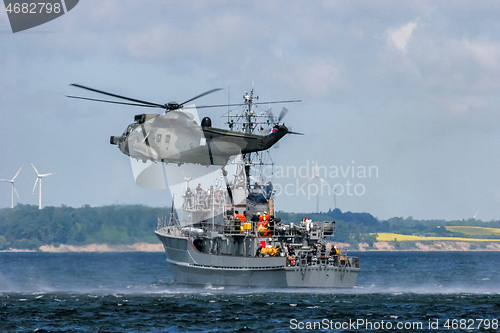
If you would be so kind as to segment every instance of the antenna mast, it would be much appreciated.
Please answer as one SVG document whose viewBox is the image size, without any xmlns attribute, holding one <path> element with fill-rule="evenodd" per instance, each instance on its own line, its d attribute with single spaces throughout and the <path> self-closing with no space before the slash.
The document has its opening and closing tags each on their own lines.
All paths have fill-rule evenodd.
<svg viewBox="0 0 500 333">
<path fill-rule="evenodd" d="M 254 131 L 256 124 L 252 121 L 252 117 L 255 113 L 253 109 L 253 99 L 258 100 L 258 96 L 254 96 L 253 85 L 250 94 L 247 93 L 243 96 L 245 104 L 247 105 L 247 109 L 245 110 L 245 114 L 246 122 L 243 126 L 246 133 L 251 133 Z M 245 163 L 245 173 L 247 185 L 250 185 L 250 170 L 252 162 L 250 153 L 243 155 L 243 159 Z"/>
</svg>

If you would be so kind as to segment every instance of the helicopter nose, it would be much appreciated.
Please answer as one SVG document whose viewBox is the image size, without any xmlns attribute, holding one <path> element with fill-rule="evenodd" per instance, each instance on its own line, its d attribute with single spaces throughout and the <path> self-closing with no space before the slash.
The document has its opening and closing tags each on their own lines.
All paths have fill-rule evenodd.
<svg viewBox="0 0 500 333">
<path fill-rule="evenodd" d="M 119 136 L 111 136 L 110 139 L 110 144 L 117 145 L 118 145 L 119 142 L 121 137 Z"/>
</svg>

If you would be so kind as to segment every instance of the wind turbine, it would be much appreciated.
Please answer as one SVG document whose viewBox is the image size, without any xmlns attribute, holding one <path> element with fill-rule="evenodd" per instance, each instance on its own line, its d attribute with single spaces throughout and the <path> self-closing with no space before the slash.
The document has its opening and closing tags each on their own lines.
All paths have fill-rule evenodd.
<svg viewBox="0 0 500 333">
<path fill-rule="evenodd" d="M 32 194 L 34 194 L 38 181 L 40 181 L 39 190 L 39 209 L 42 209 L 42 178 L 47 176 L 55 174 L 56 173 L 39 174 L 37 170 L 31 162 L 30 163 L 37 174 L 37 179 L 36 179 Z"/>
<path fill-rule="evenodd" d="M 337 209 L 336 199 L 337 195 L 336 189 L 337 191 L 338 186 L 340 186 L 340 184 L 335 184 L 337 185 L 333 186 L 334 203 L 334 210 Z"/>
<path fill-rule="evenodd" d="M 11 208 L 15 207 L 14 206 L 14 191 L 20 201 L 20 199 L 19 195 L 16 189 L 14 184 L 14 180 L 16 179 L 19 174 L 21 169 L 22 169 L 22 165 L 15 175 L 11 180 L 4 179 L 0 179 L 0 181 L 5 182 L 10 182 L 12 186 Z"/>
<path fill-rule="evenodd" d="M 304 185 L 305 185 L 311 182 L 315 179 L 318 179 L 320 183 L 320 187 L 322 182 L 323 183 L 327 185 L 329 187 L 331 187 L 324 179 L 320 177 L 318 165 L 318 161 L 316 159 L 316 162 L 314 166 L 314 173 L 312 177 L 308 179 Z M 319 212 L 319 188 L 318 191 L 316 194 L 316 212 Z"/>
</svg>

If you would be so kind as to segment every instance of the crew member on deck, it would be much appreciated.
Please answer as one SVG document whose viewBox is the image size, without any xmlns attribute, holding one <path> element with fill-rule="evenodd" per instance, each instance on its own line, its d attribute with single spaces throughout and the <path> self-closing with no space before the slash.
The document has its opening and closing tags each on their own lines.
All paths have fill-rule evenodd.
<svg viewBox="0 0 500 333">
<path fill-rule="evenodd" d="M 257 248 L 256 255 L 254 256 L 259 257 L 261 256 L 262 245 L 259 245 L 258 250 Z"/>
<path fill-rule="evenodd" d="M 333 258 L 335 267 L 338 263 L 338 258 L 340 251 L 336 245 L 335 246 L 331 248 L 329 255 Z"/>
<path fill-rule="evenodd" d="M 273 186 L 271 182 L 269 181 L 266 186 L 265 184 L 266 193 L 266 197 L 269 199 L 271 196 L 273 190 Z"/>
</svg>

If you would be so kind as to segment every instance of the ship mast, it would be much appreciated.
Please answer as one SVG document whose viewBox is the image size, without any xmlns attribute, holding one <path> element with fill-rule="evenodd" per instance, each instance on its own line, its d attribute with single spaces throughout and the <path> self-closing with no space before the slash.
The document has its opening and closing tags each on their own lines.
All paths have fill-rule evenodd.
<svg viewBox="0 0 500 333">
<path fill-rule="evenodd" d="M 266 103 L 258 103 L 259 96 L 255 96 L 253 86 L 250 92 L 245 91 L 243 98 L 245 103 L 239 104 L 242 108 L 240 111 L 233 114 L 229 110 L 227 117 L 227 124 L 230 130 L 242 131 L 246 134 L 257 134 L 258 130 L 264 135 L 265 128 L 272 133 L 272 128 L 277 124 L 276 120 L 273 116 L 270 108 L 264 112 L 256 113 L 255 109 L 258 104 L 268 104 Z M 244 184 L 249 188 L 251 180 L 259 181 L 265 181 L 260 177 L 254 178 L 251 176 L 252 166 L 257 165 L 261 167 L 265 165 L 273 166 L 274 164 L 268 150 L 258 152 L 242 154 L 242 159 L 241 168 L 237 174 L 235 183 Z M 279 102 L 268 102 L 271 103 L 280 103 L 289 101 L 281 101 Z"/>
<path fill-rule="evenodd" d="M 255 130 L 256 124 L 252 121 L 252 117 L 255 113 L 253 109 L 252 110 L 253 104 L 253 99 L 258 100 L 258 96 L 254 96 L 253 86 L 249 95 L 246 91 L 244 97 L 244 102 L 247 107 L 244 113 L 245 119 L 246 117 L 246 121 L 243 126 L 246 133 L 251 133 Z M 251 155 L 252 154 L 248 153 L 243 155 L 243 160 L 245 164 L 245 174 L 246 178 L 247 186 L 250 186 L 250 170 L 252 162 L 251 161 Z"/>
</svg>

